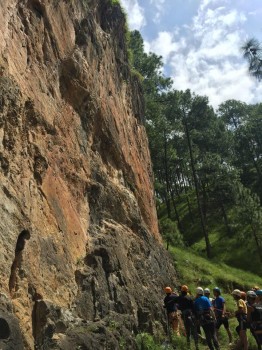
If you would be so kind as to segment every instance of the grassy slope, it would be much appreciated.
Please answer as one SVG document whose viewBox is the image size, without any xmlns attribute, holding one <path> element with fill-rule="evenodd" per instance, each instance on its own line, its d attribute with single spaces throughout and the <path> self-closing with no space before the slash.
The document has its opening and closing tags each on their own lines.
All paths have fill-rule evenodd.
<svg viewBox="0 0 262 350">
<path fill-rule="evenodd" d="M 213 287 L 218 286 L 222 289 L 222 293 L 226 300 L 227 310 L 233 313 L 235 309 L 235 302 L 230 294 L 234 288 L 239 288 L 243 290 L 248 290 L 254 285 L 262 286 L 262 278 L 254 274 L 246 272 L 242 270 L 230 267 L 225 264 L 219 264 L 211 262 L 200 256 L 190 249 L 183 249 L 171 247 L 170 251 L 174 259 L 180 282 L 188 285 L 191 291 L 194 292 L 197 286 L 213 289 Z M 229 349 L 227 337 L 225 330 L 221 327 L 219 340 L 223 349 Z M 233 316 L 230 320 L 230 327 L 235 339 L 238 339 L 235 330 L 237 323 Z M 250 349 L 256 349 L 253 337 L 249 334 Z M 186 349 L 186 345 L 183 339 L 179 341 L 179 349 Z M 203 345 L 200 349 L 207 349 Z"/>
<path fill-rule="evenodd" d="M 235 303 L 231 295 L 232 289 L 239 288 L 243 290 L 248 290 L 254 285 L 258 285 L 262 287 L 262 278 L 254 274 L 235 268 L 233 268 L 225 264 L 218 264 L 208 260 L 200 256 L 192 249 L 178 248 L 170 247 L 169 249 L 174 261 L 180 283 L 188 285 L 193 294 L 197 286 L 207 287 L 212 290 L 215 286 L 219 286 L 222 290 L 222 294 L 226 301 L 227 311 L 233 314 L 236 308 Z M 156 334 L 153 338 L 151 335 L 142 333 L 137 336 L 137 341 L 140 350 L 156 350 L 171 349 L 171 347 L 163 346 L 166 336 L 162 334 Z M 222 326 L 219 332 L 219 339 L 221 350 L 232 350 L 235 348 L 228 345 L 228 338 L 225 330 Z M 179 338 L 173 337 L 173 342 L 177 350 L 189 350 L 186 342 L 186 338 L 183 336 Z M 237 322 L 234 316 L 231 316 L 229 321 L 234 340 L 234 344 L 237 340 L 238 336 L 235 330 Z M 249 346 L 249 350 L 253 350 L 257 349 L 256 344 L 254 339 L 248 330 Z M 200 350 L 206 350 L 207 346 L 200 344 Z M 171 286 L 177 288 L 180 286 Z M 194 349 L 193 344 L 191 349 Z"/>
<path fill-rule="evenodd" d="M 235 233 L 229 237 L 226 228 L 219 212 L 214 211 L 212 216 L 208 217 L 208 229 L 212 250 L 213 261 L 217 261 L 225 263 L 247 271 L 250 271 L 258 274 L 262 272 L 261 267 L 259 272 L 260 262 L 255 248 L 250 239 L 245 239 L 248 227 L 238 227 L 234 211 L 229 211 L 228 215 L 232 230 Z M 193 194 L 191 194 L 190 199 L 194 221 L 192 221 L 188 213 L 188 208 L 185 196 L 182 196 L 178 201 L 178 210 L 184 231 L 183 236 L 186 244 L 196 250 L 200 255 L 205 256 L 205 243 L 201 229 L 200 222 L 195 199 Z M 163 206 L 158 212 L 160 220 L 166 217 L 166 211 Z M 175 215 L 172 211 L 172 218 L 175 222 Z"/>
</svg>

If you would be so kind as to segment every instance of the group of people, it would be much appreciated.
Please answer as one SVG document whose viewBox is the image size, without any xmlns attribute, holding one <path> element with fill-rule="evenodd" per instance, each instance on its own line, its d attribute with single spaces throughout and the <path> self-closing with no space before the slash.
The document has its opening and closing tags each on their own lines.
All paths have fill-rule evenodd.
<svg viewBox="0 0 262 350">
<path fill-rule="evenodd" d="M 207 288 L 197 287 L 195 297 L 192 297 L 189 292 L 189 288 L 185 285 L 181 285 L 179 294 L 172 291 L 170 287 L 165 288 L 166 295 L 164 299 L 164 304 L 167 314 L 169 327 L 179 336 L 181 330 L 185 333 L 189 348 L 191 336 L 194 340 L 196 350 L 199 350 L 198 341 L 201 336 L 201 327 L 205 334 L 206 342 L 210 350 L 219 350 L 218 331 L 223 324 L 227 332 L 230 345 L 232 342 L 232 335 L 229 325 L 229 321 L 230 313 L 226 311 L 225 300 L 221 295 L 221 290 L 217 286 L 213 290 L 213 298 L 210 297 L 210 290 Z M 259 287 L 255 287 L 246 293 L 236 289 L 231 293 L 236 303 L 236 310 L 234 315 L 237 319 L 238 323 L 236 330 L 239 336 L 238 345 L 244 350 L 248 350 L 247 330 L 249 328 L 257 343 L 258 350 L 262 350 L 262 291 Z"/>
</svg>

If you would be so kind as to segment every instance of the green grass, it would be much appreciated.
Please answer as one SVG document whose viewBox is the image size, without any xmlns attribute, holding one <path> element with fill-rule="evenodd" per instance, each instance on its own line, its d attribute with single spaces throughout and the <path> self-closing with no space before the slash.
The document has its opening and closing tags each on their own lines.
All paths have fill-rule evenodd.
<svg viewBox="0 0 262 350">
<path fill-rule="evenodd" d="M 262 274 L 262 268 L 254 241 L 248 234 L 248 226 L 240 225 L 236 216 L 236 212 L 232 209 L 227 210 L 228 219 L 232 233 L 229 236 L 224 222 L 219 211 L 214 210 L 211 214 L 207 216 L 207 228 L 211 245 L 211 254 L 213 258 L 213 261 L 223 262 L 231 266 L 258 274 Z M 199 255 L 206 256 L 206 251 L 205 242 L 202 231 L 194 191 L 193 191 L 187 195 L 182 194 L 177 200 L 177 208 L 182 226 L 183 230 L 183 238 L 185 245 L 194 249 Z M 158 207 L 158 215 L 160 222 L 167 218 L 167 211 L 164 204 Z M 192 212 L 193 221 L 188 211 L 187 197 L 189 200 Z M 176 225 L 176 219 L 174 209 L 171 213 L 171 218 Z M 168 237 L 168 232 L 163 232 L 164 237 Z"/>
<path fill-rule="evenodd" d="M 201 256 L 191 249 L 184 249 L 171 247 L 170 251 L 174 259 L 176 268 L 179 276 L 179 280 L 183 283 L 188 284 L 190 288 L 194 291 L 197 286 L 200 285 L 204 287 L 212 288 L 215 286 L 219 286 L 224 293 L 231 293 L 233 289 L 238 288 L 244 290 L 251 289 L 252 286 L 257 285 L 262 285 L 262 278 L 257 275 L 227 265 L 223 263 L 219 263 L 219 259 L 208 260 Z"/>
<path fill-rule="evenodd" d="M 232 313 L 235 311 L 235 302 L 231 295 L 232 290 L 236 288 L 247 291 L 254 285 L 262 286 L 262 278 L 256 275 L 227 265 L 223 263 L 219 263 L 216 261 L 210 261 L 205 258 L 198 255 L 191 249 L 184 249 L 171 247 L 170 251 L 173 256 L 180 283 L 188 285 L 192 294 L 194 295 L 195 289 L 198 286 L 212 290 L 216 285 L 221 288 L 223 297 L 226 299 L 226 306 L 228 311 Z M 221 350 L 229 349 L 228 345 L 228 340 L 226 332 L 222 326 L 219 333 L 219 338 L 221 345 Z M 235 317 L 230 317 L 230 327 L 236 342 L 237 339 L 237 335 L 235 331 L 237 324 Z M 250 350 L 256 349 L 254 338 L 250 335 L 248 330 Z M 206 347 L 202 347 L 201 349 L 206 349 Z"/>
</svg>

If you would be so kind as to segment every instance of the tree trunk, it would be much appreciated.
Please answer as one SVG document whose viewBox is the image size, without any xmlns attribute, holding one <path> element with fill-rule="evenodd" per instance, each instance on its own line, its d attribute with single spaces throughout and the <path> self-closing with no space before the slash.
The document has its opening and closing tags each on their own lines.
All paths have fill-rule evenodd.
<svg viewBox="0 0 262 350">
<path fill-rule="evenodd" d="M 230 236 L 232 235 L 232 232 L 230 228 L 227 214 L 221 198 L 220 199 L 220 205 L 222 213 L 222 215 L 224 220 L 225 226 L 229 237 Z"/>
<path fill-rule="evenodd" d="M 178 227 L 181 233 L 183 233 L 183 229 L 179 215 L 179 213 L 178 213 L 175 199 L 173 191 L 171 191 L 171 197 L 175 213 L 176 218 L 178 225 Z"/>
<path fill-rule="evenodd" d="M 168 218 L 171 219 L 171 209 L 169 196 L 170 192 L 170 185 L 169 178 L 168 163 L 167 146 L 167 141 L 166 132 L 164 129 L 164 169 L 165 173 L 166 191 L 166 204 L 167 208 Z"/>
<path fill-rule="evenodd" d="M 205 238 L 206 248 L 207 257 L 211 259 L 211 247 L 209 239 L 208 232 L 206 228 L 204 217 L 200 201 L 199 189 L 198 184 L 195 167 L 193 154 L 190 136 L 186 118 L 186 114 L 184 110 L 183 111 L 183 118 L 186 136 L 189 150 L 190 157 L 190 161 L 192 170 L 193 177 L 195 189 L 197 201 L 198 209 L 200 217 L 201 225 L 204 237 Z"/>
<path fill-rule="evenodd" d="M 167 210 L 167 215 L 170 220 L 171 218 L 171 210 L 170 199 L 169 199 L 167 194 L 165 194 L 165 202 Z"/>
<path fill-rule="evenodd" d="M 186 197 L 188 209 L 189 215 L 192 222 L 193 223 L 194 223 L 194 219 L 191 206 L 188 195 L 187 196 L 187 192 L 185 182 L 185 178 L 183 172 L 183 166 L 182 169 L 182 173 L 181 171 L 182 181 L 182 187 L 184 191 Z"/>
<path fill-rule="evenodd" d="M 253 226 L 251 225 L 253 224 L 250 225 L 253 233 L 254 239 L 256 244 L 257 250 L 259 257 L 261 264 L 262 262 L 262 248 L 259 242 L 259 237 L 258 239 L 257 233 Z"/>
</svg>

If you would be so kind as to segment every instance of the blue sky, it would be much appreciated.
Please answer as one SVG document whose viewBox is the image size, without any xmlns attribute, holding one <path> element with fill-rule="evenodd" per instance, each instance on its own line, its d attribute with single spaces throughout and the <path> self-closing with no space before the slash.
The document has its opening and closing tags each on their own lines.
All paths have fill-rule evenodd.
<svg viewBox="0 0 262 350">
<path fill-rule="evenodd" d="M 163 57 L 165 74 L 172 77 L 174 81 L 174 88 L 183 90 L 188 88 L 201 95 L 208 95 L 211 104 L 216 108 L 222 102 L 228 99 L 238 99 L 250 103 L 262 102 L 262 83 L 258 83 L 248 75 L 247 64 L 242 58 L 240 49 L 247 38 L 254 36 L 262 41 L 262 0 L 120 0 L 128 15 L 130 28 L 140 30 L 145 41 L 145 50 L 154 52 Z"/>
</svg>

